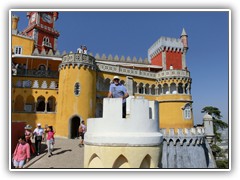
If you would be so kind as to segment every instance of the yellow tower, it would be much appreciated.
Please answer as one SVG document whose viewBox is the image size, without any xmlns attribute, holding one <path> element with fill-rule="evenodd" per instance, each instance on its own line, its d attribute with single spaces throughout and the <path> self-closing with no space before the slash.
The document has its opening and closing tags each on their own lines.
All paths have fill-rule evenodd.
<svg viewBox="0 0 240 180">
<path fill-rule="evenodd" d="M 191 78 L 189 76 L 189 72 L 180 70 L 169 70 L 168 73 L 173 77 L 164 77 L 159 83 L 160 90 L 162 95 L 158 96 L 157 99 L 159 103 L 160 128 L 175 128 L 175 131 L 177 131 L 177 128 L 189 128 L 193 127 L 193 123 L 192 102 L 192 97 L 190 93 Z M 179 72 L 178 78 L 174 77 L 177 72 Z"/>
<path fill-rule="evenodd" d="M 12 18 L 12 30 L 17 30 L 18 26 L 19 17 L 15 15 L 13 15 Z"/>
<path fill-rule="evenodd" d="M 70 138 L 77 138 L 78 128 L 82 120 L 87 120 L 87 118 L 95 116 L 96 92 L 96 69 L 95 58 L 89 55 L 80 53 L 75 54 L 71 53 L 70 54 L 63 56 L 62 62 L 59 66 L 59 98 L 57 104 L 56 132 L 58 136 L 62 136 Z"/>
</svg>

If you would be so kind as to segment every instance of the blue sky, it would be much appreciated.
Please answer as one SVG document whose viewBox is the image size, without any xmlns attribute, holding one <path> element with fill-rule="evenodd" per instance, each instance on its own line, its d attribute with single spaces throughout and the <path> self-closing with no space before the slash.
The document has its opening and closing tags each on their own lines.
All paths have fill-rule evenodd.
<svg viewBox="0 0 240 180">
<path fill-rule="evenodd" d="M 228 89 L 229 43 L 229 19 L 227 11 L 210 11 L 174 12 L 155 12 L 151 11 L 147 12 L 60 12 L 58 21 L 56 23 L 56 29 L 60 32 L 60 36 L 58 40 L 58 49 L 62 52 L 63 50 L 70 51 L 75 51 L 82 44 L 86 44 L 90 52 L 95 53 L 110 55 L 109 54 L 121 56 L 139 57 L 146 58 L 148 49 L 159 37 L 164 36 L 168 37 L 179 38 L 184 27 L 188 35 L 189 49 L 187 55 L 187 66 L 191 73 L 192 83 L 192 89 L 194 120 L 195 124 L 202 123 L 202 118 L 204 114 L 201 113 L 201 109 L 206 106 L 214 106 L 219 108 L 222 113 L 224 121 L 228 121 Z M 18 12 L 14 13 L 20 17 L 19 30 L 22 31 L 27 25 L 26 12 Z"/>
</svg>

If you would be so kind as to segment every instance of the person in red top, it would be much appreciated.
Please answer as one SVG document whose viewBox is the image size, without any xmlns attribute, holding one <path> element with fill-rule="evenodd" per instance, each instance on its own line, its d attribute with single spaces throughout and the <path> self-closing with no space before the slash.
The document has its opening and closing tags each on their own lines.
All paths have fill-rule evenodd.
<svg viewBox="0 0 240 180">
<path fill-rule="evenodd" d="M 35 153 L 35 150 L 31 141 L 32 133 L 31 129 L 33 128 L 29 125 L 26 125 L 24 129 L 25 129 L 25 135 L 26 143 L 28 143 L 30 147 L 30 153 L 33 154 Z"/>
<path fill-rule="evenodd" d="M 13 163 L 16 169 L 17 168 L 23 168 L 23 167 L 25 163 L 25 161 L 28 162 L 30 157 L 30 147 L 28 143 L 26 143 L 25 136 L 18 138 L 18 143 L 15 149 L 13 156 Z"/>
<path fill-rule="evenodd" d="M 55 141 L 54 136 L 55 132 L 53 131 L 53 127 L 52 126 L 48 126 L 47 131 L 47 139 L 48 153 L 49 154 L 48 157 L 50 157 L 54 154 L 52 154 Z"/>
</svg>

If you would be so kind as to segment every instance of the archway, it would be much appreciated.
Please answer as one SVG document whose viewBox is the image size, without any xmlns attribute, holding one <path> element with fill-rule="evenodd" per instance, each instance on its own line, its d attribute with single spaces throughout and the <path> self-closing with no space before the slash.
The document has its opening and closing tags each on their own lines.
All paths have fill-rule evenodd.
<svg viewBox="0 0 240 180">
<path fill-rule="evenodd" d="M 69 121 L 69 139 L 74 139 L 79 136 L 78 131 L 78 129 L 80 125 L 81 119 L 77 116 L 72 117 Z"/>
</svg>

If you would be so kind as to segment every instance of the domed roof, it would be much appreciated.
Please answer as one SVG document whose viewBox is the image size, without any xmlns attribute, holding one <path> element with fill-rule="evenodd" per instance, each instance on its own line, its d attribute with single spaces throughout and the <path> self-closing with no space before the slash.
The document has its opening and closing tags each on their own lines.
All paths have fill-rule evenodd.
<svg viewBox="0 0 240 180">
<path fill-rule="evenodd" d="M 212 116 L 207 113 L 203 116 L 204 121 L 205 119 L 208 120 L 206 119 L 211 120 L 213 119 Z"/>
</svg>

